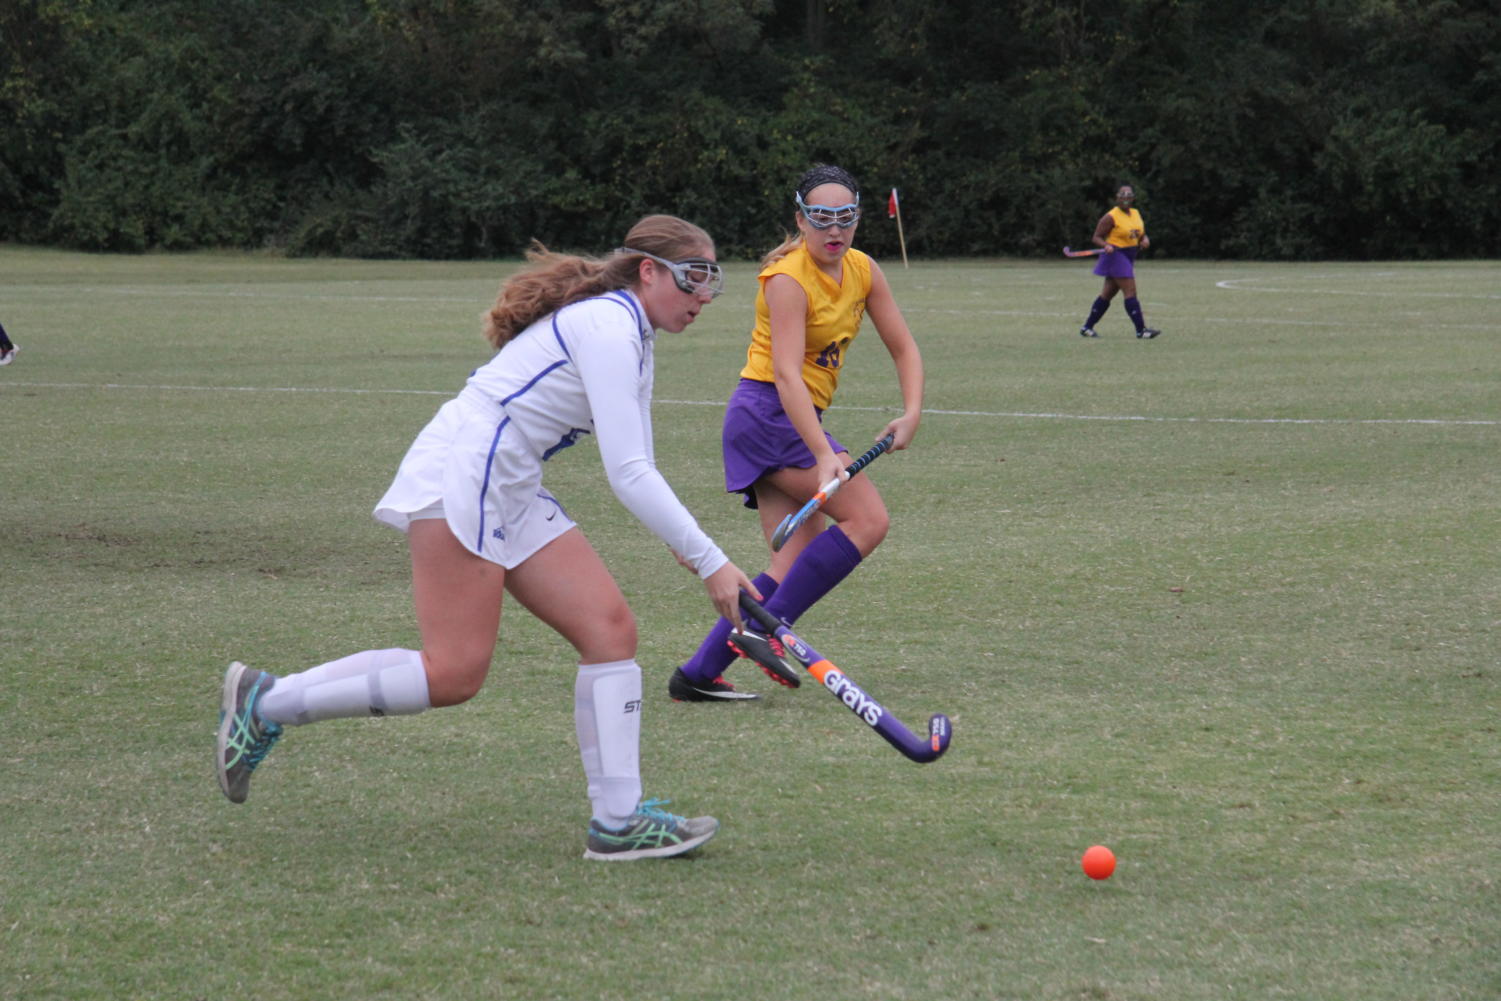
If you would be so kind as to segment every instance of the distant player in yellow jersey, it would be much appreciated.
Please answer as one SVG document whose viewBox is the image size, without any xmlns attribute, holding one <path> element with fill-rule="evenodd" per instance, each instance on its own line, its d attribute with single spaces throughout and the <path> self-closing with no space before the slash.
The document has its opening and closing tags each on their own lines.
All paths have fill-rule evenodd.
<svg viewBox="0 0 1501 1001">
<path fill-rule="evenodd" d="M 822 429 L 821 416 L 833 398 L 846 357 L 867 313 L 893 361 L 902 399 L 902 412 L 873 437 L 893 436 L 896 451 L 911 444 L 920 422 L 925 377 L 920 352 L 879 265 L 851 245 L 860 216 L 858 183 L 847 171 L 835 166 L 818 166 L 804 174 L 795 191 L 797 233 L 764 257 L 748 359 L 727 407 L 722 436 L 726 490 L 744 494 L 748 507 L 757 508 L 768 543 L 779 523 L 808 500 L 852 461 L 848 450 Z M 867 557 L 886 536 L 890 517 L 869 475 L 853 478 L 821 508 L 836 523 L 826 529 L 822 514 L 812 517 L 772 555 L 769 568 L 754 580 L 767 610 L 792 623 Z M 678 701 L 731 701 L 757 698 L 734 689 L 720 674 L 733 662 L 730 622 L 721 618 L 689 661 L 673 673 L 668 692 Z M 798 677 L 761 636 L 736 635 L 736 644 L 778 680 Z"/>
<path fill-rule="evenodd" d="M 1093 273 L 1104 278 L 1103 289 L 1092 305 L 1088 318 L 1080 331 L 1081 336 L 1091 338 L 1099 336 L 1094 328 L 1106 311 L 1118 290 L 1124 294 L 1124 306 L 1135 327 L 1137 338 L 1150 339 L 1158 337 L 1161 331 L 1147 326 L 1136 293 L 1134 263 L 1137 251 L 1151 246 L 1139 211 L 1134 208 L 1135 195 L 1133 186 L 1123 185 L 1116 191 L 1115 204 L 1099 221 L 1092 239 L 1094 244 L 1102 249 Z"/>
</svg>

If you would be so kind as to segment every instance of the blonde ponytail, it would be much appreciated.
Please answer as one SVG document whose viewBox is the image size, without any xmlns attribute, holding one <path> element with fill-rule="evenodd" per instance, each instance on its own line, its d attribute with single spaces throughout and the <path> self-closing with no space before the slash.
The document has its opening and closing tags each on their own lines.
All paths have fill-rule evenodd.
<svg viewBox="0 0 1501 1001">
<path fill-rule="evenodd" d="M 763 256 L 760 263 L 763 269 L 782 259 L 803 243 L 803 238 L 799 232 L 786 237 L 781 244 Z"/>
</svg>

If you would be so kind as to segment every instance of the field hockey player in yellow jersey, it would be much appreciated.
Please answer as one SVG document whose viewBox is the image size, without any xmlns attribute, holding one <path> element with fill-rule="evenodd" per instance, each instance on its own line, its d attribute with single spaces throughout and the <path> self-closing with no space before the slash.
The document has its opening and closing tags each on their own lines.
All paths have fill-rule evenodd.
<svg viewBox="0 0 1501 1001">
<path fill-rule="evenodd" d="M 778 525 L 835 476 L 848 483 L 771 555 L 770 567 L 754 580 L 767 610 L 791 624 L 848 575 L 885 537 L 890 519 L 879 492 L 867 474 L 848 479 L 842 470 L 852 461 L 848 450 L 824 430 L 820 418 L 833 399 L 848 351 L 868 313 L 896 368 L 903 411 L 872 438 L 893 435 L 895 451 L 911 444 L 921 419 L 924 373 L 920 352 L 880 267 L 869 256 L 851 246 L 860 217 L 859 188 L 853 176 L 837 166 L 818 166 L 805 173 L 795 190 L 797 232 L 763 259 L 756 305 L 756 321 L 741 378 L 728 403 L 722 435 L 726 490 L 744 495 L 746 506 L 757 509 L 768 544 Z M 737 701 L 758 697 L 738 690 L 720 676 L 737 655 L 729 640 L 779 682 L 795 686 L 799 677 L 773 644 L 755 632 L 737 633 L 721 618 L 689 661 L 674 671 L 668 691 L 677 701 Z M 825 529 L 824 513 L 836 523 Z"/>
<path fill-rule="evenodd" d="M 1102 249 L 1093 273 L 1104 278 L 1103 289 L 1093 304 L 1079 335 L 1088 338 L 1098 337 L 1095 326 L 1103 316 L 1118 291 L 1124 294 L 1123 305 L 1135 327 L 1137 339 L 1154 339 L 1161 331 L 1147 326 L 1136 293 L 1134 263 L 1137 251 L 1151 246 L 1139 211 L 1134 207 L 1135 195 L 1133 186 L 1123 185 L 1116 191 L 1115 204 L 1099 221 L 1092 239 L 1094 244 Z"/>
</svg>

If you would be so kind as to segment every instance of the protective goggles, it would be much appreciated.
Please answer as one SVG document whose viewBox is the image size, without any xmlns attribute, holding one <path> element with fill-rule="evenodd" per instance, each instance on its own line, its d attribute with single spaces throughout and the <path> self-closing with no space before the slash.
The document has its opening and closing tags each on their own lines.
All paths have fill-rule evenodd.
<svg viewBox="0 0 1501 1001">
<path fill-rule="evenodd" d="M 797 206 L 805 218 L 815 229 L 822 230 L 837 226 L 848 229 L 856 225 L 860 218 L 859 199 L 847 205 L 835 207 L 820 205 L 807 205 L 800 194 L 795 194 Z"/>
<path fill-rule="evenodd" d="M 724 292 L 724 272 L 717 262 L 701 258 L 687 258 L 676 263 L 647 252 L 623 246 L 620 252 L 641 255 L 666 268 L 672 275 L 676 286 L 685 293 L 693 295 L 707 294 L 712 298 L 717 297 Z"/>
</svg>

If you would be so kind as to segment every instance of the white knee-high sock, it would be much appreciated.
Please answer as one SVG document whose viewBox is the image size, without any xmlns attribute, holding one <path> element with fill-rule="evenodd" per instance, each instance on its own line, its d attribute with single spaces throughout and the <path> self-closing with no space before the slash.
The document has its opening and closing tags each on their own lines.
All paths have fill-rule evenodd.
<svg viewBox="0 0 1501 1001">
<path fill-rule="evenodd" d="M 261 717 L 285 725 L 297 725 L 335 718 L 413 714 L 430 708 L 427 680 L 420 652 L 406 649 L 364 651 L 276 680 L 271 690 L 262 697 L 258 710 Z"/>
<path fill-rule="evenodd" d="M 639 763 L 639 744 L 642 689 L 641 671 L 635 660 L 579 666 L 575 686 L 575 724 L 594 819 L 608 829 L 620 829 L 639 805 L 642 790 Z"/>
</svg>

